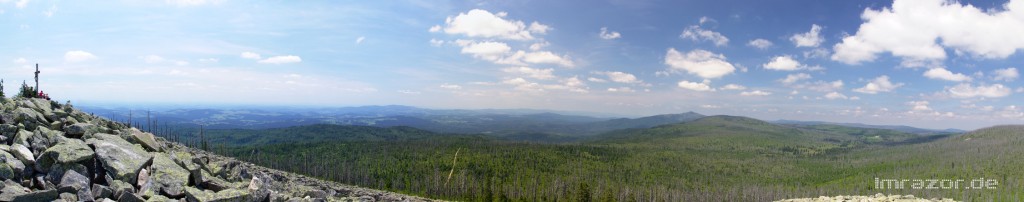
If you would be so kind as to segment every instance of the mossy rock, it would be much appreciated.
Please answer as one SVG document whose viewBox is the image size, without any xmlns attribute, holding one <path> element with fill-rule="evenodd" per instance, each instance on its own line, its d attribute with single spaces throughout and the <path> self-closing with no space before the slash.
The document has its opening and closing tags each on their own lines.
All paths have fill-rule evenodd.
<svg viewBox="0 0 1024 202">
<path fill-rule="evenodd" d="M 91 145 L 95 148 L 96 156 L 100 161 L 106 171 L 115 179 L 130 182 L 134 182 L 140 170 L 145 166 L 150 165 L 154 156 L 139 146 L 128 142 L 115 135 L 96 133 L 93 139 L 87 139 L 87 144 Z"/>
<path fill-rule="evenodd" d="M 50 147 L 42 153 L 37 161 L 37 164 L 42 171 L 46 172 L 54 164 L 73 164 L 90 160 L 95 154 L 83 141 L 75 139 L 67 139 Z"/>
</svg>

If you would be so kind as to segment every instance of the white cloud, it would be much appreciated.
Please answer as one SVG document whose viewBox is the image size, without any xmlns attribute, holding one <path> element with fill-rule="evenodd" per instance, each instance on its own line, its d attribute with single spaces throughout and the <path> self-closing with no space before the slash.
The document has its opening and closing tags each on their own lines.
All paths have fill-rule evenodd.
<svg viewBox="0 0 1024 202">
<path fill-rule="evenodd" d="M 16 59 L 15 58 L 12 62 L 16 64 L 24 64 L 28 62 L 27 59 L 26 59 L 22 57 Z"/>
<path fill-rule="evenodd" d="M 984 85 L 973 86 L 967 83 L 963 83 L 946 89 L 949 95 L 955 98 L 961 98 L 984 97 L 993 98 L 1004 97 L 1011 94 L 1011 88 L 1003 86 L 1002 84 Z"/>
<path fill-rule="evenodd" d="M 786 78 L 780 80 L 781 83 L 786 84 L 792 84 L 798 81 L 803 80 L 809 79 L 812 77 L 808 74 L 804 73 L 799 73 L 795 74 L 790 74 L 786 76 Z"/>
<path fill-rule="evenodd" d="M 529 52 L 522 56 L 522 61 L 529 63 L 540 64 L 555 64 L 566 67 L 573 67 L 574 63 L 566 56 L 560 56 L 548 51 L 539 51 L 537 52 Z M 518 58 L 516 54 L 512 58 Z M 521 51 L 516 53 L 521 53 Z"/>
<path fill-rule="evenodd" d="M 905 84 L 899 83 L 894 84 L 889 81 L 889 77 L 886 75 L 882 75 L 873 80 L 861 88 L 854 89 L 853 91 L 861 93 L 870 94 L 875 94 L 879 92 L 889 92 Z"/>
<path fill-rule="evenodd" d="M 849 98 L 845 95 L 838 92 L 831 92 L 827 94 L 826 93 L 825 98 L 830 100 L 841 99 L 847 99 Z"/>
<path fill-rule="evenodd" d="M 619 83 L 624 83 L 631 84 L 642 83 L 642 81 L 638 79 L 632 74 L 622 72 L 612 71 L 608 71 L 604 72 L 595 72 L 595 73 L 607 76 L 611 81 Z"/>
<path fill-rule="evenodd" d="M 439 47 L 443 45 L 445 41 L 443 40 L 436 39 L 432 39 L 428 42 L 430 42 L 431 46 L 438 47 Z"/>
<path fill-rule="evenodd" d="M 677 83 L 678 87 L 685 89 L 696 91 L 714 91 L 714 89 L 709 86 L 710 82 L 710 81 L 706 79 L 701 83 L 699 83 L 687 81 L 684 80 Z"/>
<path fill-rule="evenodd" d="M 244 52 L 240 54 L 241 59 L 242 58 L 249 59 L 258 60 L 262 58 L 259 54 L 251 52 Z"/>
<path fill-rule="evenodd" d="M 445 84 L 440 85 L 439 87 L 443 89 L 454 90 L 459 90 L 463 88 L 459 85 L 445 83 Z"/>
<path fill-rule="evenodd" d="M 745 90 L 746 88 L 746 87 L 741 85 L 735 84 L 728 84 L 724 86 L 719 89 L 726 90 Z"/>
<path fill-rule="evenodd" d="M 759 90 L 754 90 L 756 91 L 749 91 L 741 92 L 740 95 L 743 96 L 765 96 L 770 95 L 773 93 Z"/>
<path fill-rule="evenodd" d="M 705 30 L 696 25 L 687 28 L 679 37 L 686 39 L 690 39 L 694 41 L 699 41 L 703 40 L 713 42 L 717 46 L 724 46 L 728 44 L 729 39 L 721 34 L 720 33 L 708 30 Z"/>
<path fill-rule="evenodd" d="M 1019 74 L 1018 69 L 1010 67 L 1012 68 L 998 69 L 993 71 L 994 76 L 993 80 L 1000 81 L 1012 81 L 1018 78 L 1019 78 Z"/>
<path fill-rule="evenodd" d="M 830 53 L 829 49 L 823 48 L 815 48 L 813 49 L 808 51 L 804 51 L 803 54 L 804 58 L 823 58 L 828 57 Z"/>
<path fill-rule="evenodd" d="M 607 91 L 610 92 L 635 92 L 635 90 L 628 87 L 620 87 L 618 88 L 608 88 Z"/>
<path fill-rule="evenodd" d="M 76 51 L 69 51 L 65 53 L 64 57 L 65 61 L 74 63 L 75 62 L 81 62 L 93 60 L 97 59 L 98 58 L 94 55 L 88 52 L 79 50 L 74 50 Z"/>
<path fill-rule="evenodd" d="M 532 22 L 528 28 L 529 31 L 533 33 L 542 34 L 546 34 L 547 32 L 548 31 L 552 29 L 551 27 L 547 25 L 541 24 L 535 21 L 536 22 Z"/>
<path fill-rule="evenodd" d="M 737 69 L 727 61 L 724 55 L 714 53 L 700 49 L 696 49 L 685 54 L 679 52 L 672 48 L 671 48 L 666 52 L 664 64 L 669 65 L 671 71 L 685 71 L 691 74 L 699 76 L 706 79 L 713 78 L 719 78 L 725 75 L 730 74 Z"/>
<path fill-rule="evenodd" d="M 603 39 L 609 40 L 612 39 L 616 39 L 621 37 L 621 34 L 618 32 L 613 31 L 609 31 L 608 32 L 607 27 L 602 27 L 600 30 L 599 37 Z"/>
<path fill-rule="evenodd" d="M 960 73 L 954 73 L 950 71 L 943 68 L 933 68 L 926 71 L 923 75 L 928 78 L 944 80 L 958 82 L 970 81 L 972 79 L 968 76 Z"/>
<path fill-rule="evenodd" d="M 496 15 L 488 11 L 479 9 L 474 9 L 465 13 L 461 13 L 454 17 L 449 16 L 446 20 L 446 25 L 443 29 L 444 32 L 450 34 L 462 34 L 469 37 L 496 38 L 515 40 L 530 40 L 535 38 L 532 34 L 545 34 L 551 27 L 533 21 L 528 28 L 524 22 L 516 20 L 509 20 L 502 18 L 508 15 L 505 13 L 499 13 Z M 432 26 L 431 31 L 436 31 Z"/>
<path fill-rule="evenodd" d="M 404 90 L 397 90 L 399 91 L 395 91 L 399 93 L 413 95 L 418 95 L 422 93 L 418 91 Z"/>
<path fill-rule="evenodd" d="M 461 53 L 468 54 L 481 59 L 492 61 L 497 61 L 507 54 L 512 51 L 511 47 L 504 43 L 500 42 L 483 42 L 473 43 L 466 45 L 462 48 Z"/>
<path fill-rule="evenodd" d="M 879 53 L 888 52 L 897 57 L 902 57 L 905 64 L 917 64 L 923 62 L 944 60 L 947 56 L 944 47 L 986 58 L 1006 58 L 1024 46 L 1024 21 L 1024 1 L 1011 0 L 1000 8 L 983 10 L 971 5 L 964 5 L 957 1 L 933 0 L 895 0 L 891 7 L 878 10 L 866 9 L 861 17 L 864 21 L 855 35 L 847 36 L 833 47 L 835 52 L 831 59 L 849 64 L 858 64 L 865 61 L 873 61 Z"/>
<path fill-rule="evenodd" d="M 357 38 L 356 37 L 355 44 L 361 44 L 365 39 L 365 37 L 363 36 L 361 36 Z"/>
<path fill-rule="evenodd" d="M 541 41 L 543 42 L 539 42 L 531 44 L 529 47 L 530 50 L 537 51 L 541 49 L 550 45 L 550 43 L 546 41 Z"/>
<path fill-rule="evenodd" d="M 771 61 L 762 65 L 765 69 L 783 71 L 793 71 L 803 69 L 806 67 L 799 62 L 793 59 L 792 57 L 783 55 L 784 56 L 778 56 L 774 57 Z"/>
<path fill-rule="evenodd" d="M 430 32 L 440 32 L 442 29 L 443 28 L 439 25 L 435 25 L 431 27 L 427 30 Z"/>
<path fill-rule="evenodd" d="M 542 84 L 534 82 L 529 81 L 520 77 L 520 78 L 505 79 L 501 83 L 514 86 L 514 90 L 533 92 L 544 92 L 548 90 L 562 90 L 579 93 L 589 93 L 587 86 L 577 77 L 573 77 L 560 80 L 560 83 L 554 84 Z"/>
<path fill-rule="evenodd" d="M 143 60 L 147 63 L 159 63 L 164 61 L 166 60 L 162 57 L 157 55 L 148 55 L 144 56 L 140 56 L 139 58 Z"/>
<path fill-rule="evenodd" d="M 30 0 L 17 0 L 15 3 L 16 8 L 21 9 L 26 8 L 29 1 Z"/>
<path fill-rule="evenodd" d="M 934 110 L 929 107 L 929 103 L 928 101 L 910 101 L 906 104 L 911 106 L 911 111 L 915 111 L 924 112 L 931 111 Z"/>
<path fill-rule="evenodd" d="M 721 106 L 715 105 L 705 104 L 700 106 L 702 108 L 707 108 L 712 109 L 721 108 Z"/>
<path fill-rule="evenodd" d="M 1024 93 L 1024 87 L 1021 87 L 1017 88 L 1016 92 L 1020 93 Z"/>
<path fill-rule="evenodd" d="M 262 60 L 258 61 L 258 63 L 271 64 L 279 64 L 294 63 L 298 63 L 302 61 L 300 57 L 298 56 L 291 55 L 288 55 L 284 56 L 276 56 L 272 57 Z"/>
<path fill-rule="evenodd" d="M 794 35 L 790 37 L 790 41 L 794 43 L 796 47 L 817 47 L 824 41 L 823 37 L 819 35 L 821 31 L 822 27 L 816 24 L 812 24 L 812 26 L 809 32 Z"/>
<path fill-rule="evenodd" d="M 503 71 L 509 73 L 523 74 L 531 78 L 545 80 L 557 78 L 553 74 L 553 69 L 549 68 L 545 69 L 541 69 L 525 67 L 510 67 L 508 68 L 504 68 Z"/>
<path fill-rule="evenodd" d="M 215 63 L 219 62 L 219 59 L 217 58 L 203 58 L 198 60 L 202 63 Z"/>
<path fill-rule="evenodd" d="M 706 16 L 701 16 L 703 17 L 699 18 L 699 24 L 704 24 L 709 22 L 713 22 L 717 23 L 717 21 L 716 20 Z"/>
<path fill-rule="evenodd" d="M 844 83 L 842 80 L 838 80 L 830 82 L 822 81 L 819 80 L 812 83 L 808 83 L 796 86 L 798 87 L 811 90 L 819 92 L 839 91 L 843 90 Z"/>
<path fill-rule="evenodd" d="M 761 39 L 759 38 L 757 39 L 756 39 L 749 41 L 747 45 L 753 47 L 764 50 L 772 46 L 774 44 L 770 41 L 765 39 Z"/>
</svg>

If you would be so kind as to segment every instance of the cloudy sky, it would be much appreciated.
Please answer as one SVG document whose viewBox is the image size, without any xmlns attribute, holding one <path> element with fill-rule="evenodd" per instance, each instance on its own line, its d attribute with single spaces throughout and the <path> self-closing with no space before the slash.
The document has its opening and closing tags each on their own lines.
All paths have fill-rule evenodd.
<svg viewBox="0 0 1024 202">
<path fill-rule="evenodd" d="M 938 0 L 856 1 L 676 1 L 622 0 L 594 1 L 292 1 L 174 0 L 162 1 L 66 1 L 0 0 L 0 75 L 5 81 L 5 92 L 10 96 L 24 79 L 31 84 L 33 64 L 41 64 L 41 89 L 56 99 L 82 103 L 140 105 L 172 104 L 193 105 L 349 106 L 398 104 L 432 108 L 524 108 L 598 112 L 635 116 L 694 111 L 706 114 L 741 115 L 770 120 L 787 119 L 912 125 L 921 127 L 973 129 L 990 125 L 1024 122 L 1024 86 L 1020 74 L 1024 57 L 1024 0 L 953 2 Z"/>
</svg>

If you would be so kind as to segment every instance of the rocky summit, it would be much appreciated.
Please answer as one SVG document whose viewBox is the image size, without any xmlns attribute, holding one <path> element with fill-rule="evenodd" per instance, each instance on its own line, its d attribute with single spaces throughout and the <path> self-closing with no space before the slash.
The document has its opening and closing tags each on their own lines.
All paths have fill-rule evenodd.
<svg viewBox="0 0 1024 202">
<path fill-rule="evenodd" d="M 18 98 L 1 98 L 0 104 L 0 153 L 0 201 L 430 201 L 427 199 L 329 182 L 263 167 L 183 146 L 121 123 L 97 117 L 75 109 L 69 104 L 62 104 L 42 99 Z"/>
</svg>

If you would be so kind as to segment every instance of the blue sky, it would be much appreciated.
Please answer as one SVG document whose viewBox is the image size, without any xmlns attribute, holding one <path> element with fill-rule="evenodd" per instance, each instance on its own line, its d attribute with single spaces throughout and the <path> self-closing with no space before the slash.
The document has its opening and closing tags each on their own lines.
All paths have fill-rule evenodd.
<svg viewBox="0 0 1024 202">
<path fill-rule="evenodd" d="M 432 108 L 525 108 L 599 112 L 636 116 L 693 111 L 706 114 L 741 115 L 770 120 L 785 119 L 913 125 L 921 127 L 969 129 L 1024 121 L 1024 86 L 1018 73 L 1024 58 L 1024 0 L 952 2 L 937 0 L 901 1 L 656 1 L 639 0 L 573 1 L 236 1 L 229 0 L 107 1 L 100 2 L 66 1 L 0 0 L 0 71 L 8 94 L 13 94 L 21 80 L 31 81 L 33 64 L 41 64 L 41 89 L 56 98 L 80 103 L 216 105 L 341 106 L 398 104 Z"/>
</svg>

